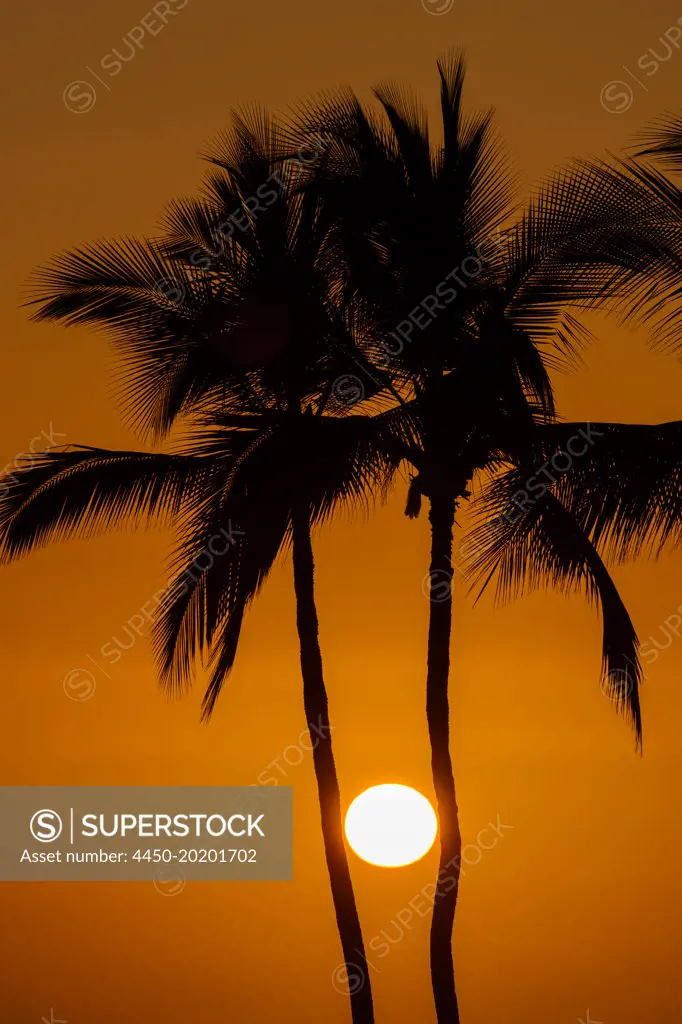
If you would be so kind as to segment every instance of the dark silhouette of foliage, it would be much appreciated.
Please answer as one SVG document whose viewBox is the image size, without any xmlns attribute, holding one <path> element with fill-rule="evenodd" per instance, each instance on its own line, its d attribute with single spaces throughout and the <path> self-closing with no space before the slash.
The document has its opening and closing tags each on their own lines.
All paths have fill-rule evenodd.
<svg viewBox="0 0 682 1024">
<path fill-rule="evenodd" d="M 374 90 L 380 110 L 365 109 L 349 88 L 326 95 L 282 125 L 261 112 L 238 116 L 209 152 L 210 169 L 200 197 L 171 203 L 160 238 L 102 243 L 61 255 L 37 276 L 37 318 L 106 328 L 120 357 L 120 390 L 128 417 L 145 438 L 174 442 L 169 453 L 107 451 L 83 447 L 51 450 L 10 478 L 0 505 L 0 554 L 9 560 L 39 545 L 118 526 L 161 519 L 177 529 L 172 582 L 153 639 L 163 684 L 176 691 L 189 684 L 198 660 L 210 667 L 203 714 L 209 717 L 236 657 L 243 618 L 281 551 L 292 550 L 305 710 L 309 725 L 329 722 L 314 594 L 313 528 L 340 510 L 386 496 L 402 464 L 412 470 L 405 514 L 417 517 L 426 498 L 431 531 L 430 577 L 433 582 L 427 648 L 426 708 L 440 828 L 440 861 L 431 932 L 431 969 L 438 1024 L 459 1021 L 452 948 L 461 841 L 449 728 L 449 673 L 455 515 L 470 504 L 474 523 L 465 538 L 469 578 L 484 587 L 494 579 L 503 598 L 540 585 L 581 592 L 600 605 L 603 620 L 602 681 L 642 742 L 637 635 L 607 565 L 679 541 L 682 426 L 561 423 L 553 395 L 553 374 L 577 368 L 588 335 L 580 311 L 596 307 L 650 322 L 656 343 L 676 346 L 679 319 L 682 192 L 643 158 L 657 158 L 680 170 L 682 127 L 674 117 L 655 127 L 640 155 L 615 162 L 581 160 L 547 180 L 522 210 L 490 114 L 466 114 L 463 107 L 464 61 L 457 55 L 439 62 L 441 139 L 432 142 L 425 111 L 408 89 L 388 83 Z M 347 968 L 354 1022 L 373 1022 L 372 997 L 344 842 L 338 781 L 329 737 L 313 752 L 332 893 Z M 197 571 L 202 553 L 228 523 L 238 528 L 228 552 Z M 569 452 L 569 466 L 532 489 L 529 482 Z M 571 441 L 580 433 L 595 437 L 576 454 Z"/>
</svg>

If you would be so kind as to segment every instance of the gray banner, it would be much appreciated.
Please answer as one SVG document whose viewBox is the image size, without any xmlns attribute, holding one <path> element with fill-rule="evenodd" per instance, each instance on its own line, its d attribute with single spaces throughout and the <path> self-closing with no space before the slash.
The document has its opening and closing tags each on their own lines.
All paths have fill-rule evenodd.
<svg viewBox="0 0 682 1024">
<path fill-rule="evenodd" d="M 152 880 L 158 885 L 170 889 L 189 880 L 291 880 L 293 867 L 292 821 L 292 789 L 286 787 L 37 787 L 0 787 L 0 881 L 121 881 Z"/>
</svg>

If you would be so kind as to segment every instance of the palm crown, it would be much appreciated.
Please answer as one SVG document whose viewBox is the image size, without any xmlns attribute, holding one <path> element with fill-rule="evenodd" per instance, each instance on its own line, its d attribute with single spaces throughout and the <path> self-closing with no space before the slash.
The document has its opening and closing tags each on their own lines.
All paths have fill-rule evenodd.
<svg viewBox="0 0 682 1024">
<path fill-rule="evenodd" d="M 501 474 L 494 493 L 506 488 L 505 502 L 529 475 L 561 449 L 562 434 L 555 407 L 550 373 L 574 366 L 589 334 L 571 310 L 599 301 L 614 272 L 597 243 L 623 219 L 616 182 L 595 165 L 581 164 L 552 178 L 519 217 L 515 216 L 513 183 L 501 148 L 493 136 L 491 114 L 465 115 L 462 102 L 465 63 L 457 56 L 440 63 L 442 142 L 433 146 L 424 111 L 409 91 L 385 84 L 375 91 L 385 114 L 383 121 L 365 109 L 349 90 L 327 98 L 301 116 L 296 141 L 318 132 L 327 141 L 323 159 L 312 168 L 310 189 L 321 198 L 333 222 L 327 244 L 334 257 L 345 301 L 363 310 L 366 349 L 372 358 L 370 381 L 383 368 L 393 375 L 396 389 L 404 396 L 403 409 L 419 426 L 418 443 L 405 452 L 416 471 L 408 498 L 407 514 L 417 514 L 423 495 L 452 502 L 468 498 L 473 481 Z M 569 525 L 574 509 L 557 508 L 557 495 L 534 508 L 538 528 L 560 515 L 564 528 L 543 533 L 542 560 L 528 547 L 516 570 L 523 576 L 570 587 L 581 580 L 614 611 L 608 574 L 586 530 L 577 545 L 578 527 Z M 605 670 L 639 734 L 638 665 L 635 636 L 623 607 L 605 618 Z M 477 532 L 476 544 L 488 544 L 480 567 L 500 567 L 503 587 L 514 580 L 500 560 L 500 537 Z M 515 550 L 513 523 L 507 523 L 508 558 Z M 577 279 L 576 263 L 583 253 L 592 257 Z M 488 516 L 492 493 L 482 506 Z M 645 206 L 640 190 L 636 211 Z M 578 429 L 571 426 L 563 443 Z"/>
<path fill-rule="evenodd" d="M 214 661 L 204 706 L 209 713 L 234 659 L 243 612 L 291 535 L 292 507 L 309 507 L 313 523 L 330 514 L 341 501 L 363 501 L 375 490 L 385 488 L 397 463 L 396 446 L 409 418 L 379 408 L 378 387 L 368 380 L 361 392 L 376 415 L 352 415 L 337 382 L 364 363 L 349 316 L 336 308 L 324 270 L 323 234 L 318 238 L 319 210 L 300 193 L 305 165 L 284 157 L 276 126 L 259 118 L 250 126 L 237 117 L 233 138 L 221 138 L 203 199 L 173 203 L 167 216 L 167 233 L 161 241 L 107 243 L 61 256 L 38 276 L 39 318 L 107 327 L 123 357 L 122 385 L 130 414 L 142 432 L 164 437 L 175 425 L 189 435 L 171 455 L 113 452 L 85 449 L 48 454 L 34 472 L 18 476 L 4 503 L 4 547 L 9 558 L 73 531 L 88 532 L 129 517 L 165 515 L 179 526 L 179 543 L 174 559 L 175 578 L 154 634 L 163 678 L 175 687 L 190 677 L 196 655 L 207 649 Z M 278 168 L 269 190 L 277 197 L 229 238 L 219 226 L 273 173 Z M 209 570 L 190 572 L 210 539 L 229 520 L 244 531 L 228 558 L 216 560 Z"/>
</svg>

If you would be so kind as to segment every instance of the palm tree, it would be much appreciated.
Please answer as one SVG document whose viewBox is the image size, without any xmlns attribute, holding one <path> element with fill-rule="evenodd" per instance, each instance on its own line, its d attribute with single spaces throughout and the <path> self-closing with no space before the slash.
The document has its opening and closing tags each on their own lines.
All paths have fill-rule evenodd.
<svg viewBox="0 0 682 1024">
<path fill-rule="evenodd" d="M 279 552 L 291 545 L 306 722 L 317 734 L 313 752 L 326 860 L 347 973 L 353 1022 L 373 1022 L 372 992 L 365 966 L 363 940 L 344 843 L 339 788 L 332 747 L 315 603 L 312 528 L 341 506 L 384 491 L 396 467 L 395 444 L 408 421 L 381 407 L 380 385 L 364 385 L 365 413 L 350 414 L 337 383 L 365 360 L 354 344 L 352 314 L 338 311 L 324 254 L 325 220 L 321 208 L 300 188 L 310 161 L 308 148 L 295 157 L 283 151 L 277 126 L 263 113 L 249 119 L 235 116 L 233 132 L 220 138 L 209 158 L 212 166 L 202 198 L 172 203 L 162 240 L 108 242 L 61 255 L 39 274 L 35 297 L 38 319 L 102 326 L 112 335 L 122 360 L 122 389 L 132 420 L 144 435 L 160 440 L 175 428 L 182 432 L 171 453 L 109 451 L 82 446 L 50 451 L 10 479 L 0 506 L 0 550 L 7 561 L 51 541 L 158 518 L 175 526 L 177 537 L 172 581 L 152 635 L 163 685 L 179 691 L 191 680 L 197 659 L 207 659 L 210 672 L 203 703 L 204 718 L 209 717 L 235 659 L 244 613 L 264 582 Z M 201 558 L 230 523 L 239 533 L 224 557 Z"/>
<path fill-rule="evenodd" d="M 384 117 L 365 109 L 349 89 L 323 98 L 316 108 L 303 110 L 290 132 L 322 132 L 330 143 L 308 186 L 331 213 L 330 241 L 345 301 L 363 309 L 363 345 L 375 375 L 385 370 L 394 376 L 394 394 L 419 425 L 417 440 L 404 453 L 414 470 L 405 514 L 418 516 L 423 496 L 428 498 L 431 533 L 430 580 L 432 584 L 427 652 L 426 703 L 433 780 L 440 824 L 440 859 L 430 938 L 432 985 L 439 1024 L 459 1021 L 452 952 L 452 931 L 458 891 L 461 837 L 449 738 L 449 654 L 452 622 L 453 530 L 456 512 L 471 496 L 474 483 L 487 475 L 526 479 L 537 467 L 536 456 L 550 444 L 542 431 L 557 421 L 549 372 L 573 362 L 588 335 L 568 307 L 602 299 L 614 271 L 596 243 L 611 225 L 623 221 L 621 181 L 577 166 L 553 178 L 520 218 L 514 221 L 513 190 L 500 145 L 493 139 L 491 114 L 467 116 L 462 111 L 464 61 L 458 56 L 440 62 L 442 144 L 431 145 L 426 115 L 418 100 L 402 87 L 384 83 L 375 90 Z M 537 571 L 554 583 L 571 587 L 587 581 L 588 590 L 601 601 L 604 618 L 604 662 L 617 704 L 626 708 L 640 738 L 637 641 L 632 624 L 598 551 L 569 510 L 550 492 L 535 508 L 536 528 L 547 548 Z M 590 272 L 574 274 L 575 262 L 585 257 Z M 490 539 L 478 537 L 482 559 Z"/>
</svg>

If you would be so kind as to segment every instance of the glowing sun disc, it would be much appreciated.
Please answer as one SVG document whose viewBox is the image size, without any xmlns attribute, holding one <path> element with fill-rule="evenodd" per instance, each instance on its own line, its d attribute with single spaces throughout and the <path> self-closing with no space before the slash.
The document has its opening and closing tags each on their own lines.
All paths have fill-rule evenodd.
<svg viewBox="0 0 682 1024">
<path fill-rule="evenodd" d="M 369 788 L 354 799 L 347 811 L 345 822 L 345 832 L 349 845 L 360 858 L 373 865 L 389 867 L 398 867 L 412 863 L 425 855 L 433 845 L 437 832 L 437 820 L 435 812 L 426 797 L 413 788 L 396 784 L 385 784 Z"/>
</svg>

